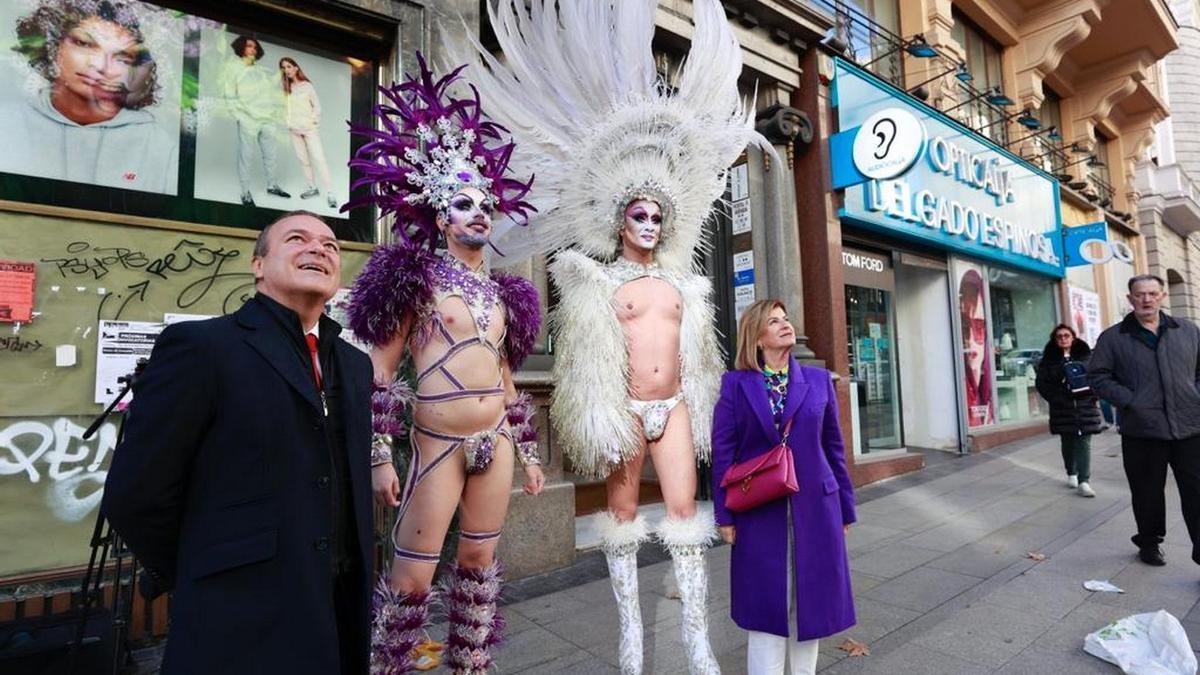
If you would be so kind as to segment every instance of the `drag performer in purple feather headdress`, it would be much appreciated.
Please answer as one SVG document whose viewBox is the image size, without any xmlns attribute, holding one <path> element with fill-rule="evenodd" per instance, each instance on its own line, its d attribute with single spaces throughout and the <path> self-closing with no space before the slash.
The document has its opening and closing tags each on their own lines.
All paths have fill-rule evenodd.
<svg viewBox="0 0 1200 675">
<path fill-rule="evenodd" d="M 373 485 L 378 502 L 399 508 L 392 536 L 395 555 L 389 579 L 380 581 L 375 600 L 372 636 L 372 674 L 411 671 L 413 648 L 423 637 L 435 568 L 453 514 L 460 510 L 461 540 L 445 595 L 450 625 L 445 661 L 455 673 L 483 673 L 492 664 L 490 648 L 499 641 L 503 622 L 496 610 L 501 581 L 495 550 L 508 505 L 515 460 L 525 465 L 525 492 L 538 495 L 544 485 L 529 399 L 516 393 L 510 374 L 530 352 L 541 323 L 539 294 L 527 279 L 487 270 L 484 255 L 492 230 L 493 213 L 520 221 L 533 208 L 523 200 L 531 183 L 504 177 L 513 145 L 503 141 L 504 129 L 483 118 L 477 94 L 457 100 L 446 93 L 463 68 L 436 81 L 419 53 L 420 76 L 383 90 L 385 102 L 375 110 L 381 129 L 359 128 L 354 131 L 370 138 L 350 163 L 362 176 L 353 187 L 369 187 L 369 196 L 347 206 L 372 203 L 396 218 L 394 229 L 401 243 L 378 247 L 354 285 L 348 319 L 357 336 L 371 344 L 377 391 L 374 398 Z M 402 488 L 392 461 L 392 438 L 407 431 L 413 451 L 407 479 Z M 393 379 L 404 356 L 411 357 L 417 374 L 415 394 Z M 412 405 L 413 428 L 405 430 L 401 414 Z"/>
</svg>

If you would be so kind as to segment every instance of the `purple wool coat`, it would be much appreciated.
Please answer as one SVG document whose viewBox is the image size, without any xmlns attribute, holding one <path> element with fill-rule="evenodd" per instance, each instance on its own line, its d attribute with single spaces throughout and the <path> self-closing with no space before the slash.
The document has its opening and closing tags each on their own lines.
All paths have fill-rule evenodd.
<svg viewBox="0 0 1200 675">
<path fill-rule="evenodd" d="M 774 425 L 762 372 L 738 369 L 724 374 L 712 426 L 712 472 L 716 523 L 736 526 L 736 541 L 731 554 L 731 612 L 733 620 L 743 629 L 788 636 L 786 508 L 791 508 L 797 624 L 795 634 L 799 641 L 827 637 L 856 624 L 843 524 L 856 522 L 854 490 L 845 465 L 844 446 L 838 420 L 838 403 L 829 371 L 801 365 L 791 359 L 783 422 L 793 421 L 787 444 L 793 450 L 799 493 L 738 514 L 724 508 L 725 492 L 719 485 L 730 465 L 767 452 L 779 443 L 783 432 Z"/>
</svg>

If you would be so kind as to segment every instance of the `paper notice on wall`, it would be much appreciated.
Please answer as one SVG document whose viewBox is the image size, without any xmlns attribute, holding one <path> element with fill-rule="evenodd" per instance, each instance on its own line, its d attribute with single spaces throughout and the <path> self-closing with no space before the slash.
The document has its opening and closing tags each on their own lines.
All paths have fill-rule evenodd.
<svg viewBox="0 0 1200 675">
<path fill-rule="evenodd" d="M 733 285 L 737 286 L 752 285 L 755 281 L 754 264 L 753 251 L 744 251 L 733 254 L 733 268 L 734 274 Z"/>
<path fill-rule="evenodd" d="M 325 305 L 325 314 L 344 327 L 339 336 L 353 346 L 366 353 L 370 354 L 370 345 L 357 337 L 349 327 L 348 309 L 350 300 L 350 288 L 342 287 L 335 294 Z"/>
<path fill-rule="evenodd" d="M 210 315 L 194 314 L 182 313 L 164 313 L 163 317 L 165 325 L 171 325 L 177 323 L 188 321 L 206 320 L 214 317 Z"/>
<path fill-rule="evenodd" d="M 36 273 L 36 263 L 5 260 L 0 260 L 0 322 L 29 322 L 32 318 Z"/>
<path fill-rule="evenodd" d="M 95 385 L 95 403 L 109 404 L 125 386 L 120 380 L 133 372 L 139 359 L 150 357 L 155 342 L 165 325 L 157 322 L 118 321 L 100 320 L 98 328 L 96 380 Z M 132 393 L 126 397 L 125 402 L 132 400 Z"/>
<path fill-rule="evenodd" d="M 755 300 L 755 289 L 754 285 L 735 286 L 735 318 L 739 320 L 742 314 Z"/>
<path fill-rule="evenodd" d="M 1097 293 L 1081 288 L 1071 286 L 1069 290 L 1070 311 L 1070 321 L 1078 336 L 1084 340 L 1090 346 L 1094 347 L 1102 329 L 1100 313 L 1100 299 Z"/>
<path fill-rule="evenodd" d="M 749 197 L 748 178 L 748 165 L 744 163 L 733 167 L 730 171 L 729 176 L 729 182 L 730 198 L 731 202 L 736 202 L 745 199 Z"/>
<path fill-rule="evenodd" d="M 750 199 L 744 199 L 742 200 L 733 202 L 731 206 L 732 228 L 732 234 L 736 235 L 752 231 L 750 204 Z"/>
</svg>

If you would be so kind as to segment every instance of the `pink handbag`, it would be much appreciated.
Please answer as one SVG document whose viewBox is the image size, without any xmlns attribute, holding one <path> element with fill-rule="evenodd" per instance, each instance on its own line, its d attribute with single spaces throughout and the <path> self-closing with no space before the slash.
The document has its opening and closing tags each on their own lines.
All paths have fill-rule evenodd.
<svg viewBox="0 0 1200 675">
<path fill-rule="evenodd" d="M 733 465 L 728 468 L 721 483 L 726 492 L 725 505 L 729 511 L 742 512 L 799 492 L 792 452 L 786 443 L 793 421 L 789 420 L 783 432 L 783 440 L 767 453 Z"/>
</svg>

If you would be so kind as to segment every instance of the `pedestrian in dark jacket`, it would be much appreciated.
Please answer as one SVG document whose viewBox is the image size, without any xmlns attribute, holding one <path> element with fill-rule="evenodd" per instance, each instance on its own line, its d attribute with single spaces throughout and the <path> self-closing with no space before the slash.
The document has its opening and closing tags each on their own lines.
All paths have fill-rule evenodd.
<svg viewBox="0 0 1200 675">
<path fill-rule="evenodd" d="M 1037 368 L 1036 385 L 1039 394 L 1048 402 L 1050 409 L 1049 431 L 1061 437 L 1061 449 L 1069 487 L 1075 488 L 1081 497 L 1095 497 L 1095 492 L 1090 486 L 1090 436 L 1102 432 L 1103 420 L 1097 398 L 1089 388 L 1086 392 L 1072 392 L 1073 384 L 1068 381 L 1066 365 L 1073 362 L 1085 368 L 1092 351 L 1083 340 L 1079 339 L 1074 329 L 1065 324 L 1059 324 L 1052 332 Z"/>
<path fill-rule="evenodd" d="M 1193 544 L 1192 560 L 1200 564 L 1200 329 L 1190 321 L 1165 314 L 1159 309 L 1166 289 L 1163 279 L 1152 275 L 1138 275 L 1129 280 L 1129 299 L 1134 311 L 1101 334 L 1089 364 L 1090 383 L 1096 394 L 1120 409 L 1123 463 L 1130 487 L 1137 532 L 1131 539 L 1139 548 L 1139 559 L 1150 565 L 1165 565 L 1160 544 L 1165 534 L 1165 483 L 1168 464 L 1176 478 L 1184 520 Z"/>
</svg>

